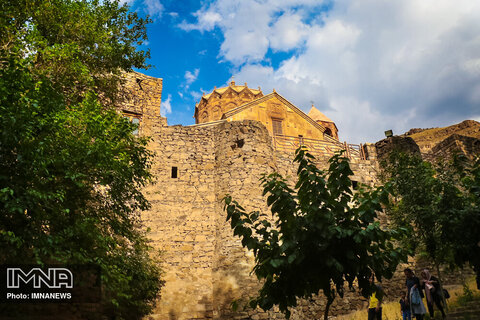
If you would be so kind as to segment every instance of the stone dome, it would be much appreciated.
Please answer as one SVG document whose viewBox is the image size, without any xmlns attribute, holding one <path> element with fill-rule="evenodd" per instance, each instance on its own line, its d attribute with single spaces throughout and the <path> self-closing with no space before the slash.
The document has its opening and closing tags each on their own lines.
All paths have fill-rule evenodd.
<svg viewBox="0 0 480 320">
<path fill-rule="evenodd" d="M 260 88 L 256 89 L 249 88 L 246 83 L 243 85 L 237 85 L 232 80 L 228 87 L 216 88 L 210 93 L 202 96 L 200 102 L 196 104 L 194 118 L 195 116 L 195 123 L 197 124 L 214 121 L 222 119 L 223 114 L 244 104 L 250 102 L 263 96 L 263 94 Z"/>
</svg>

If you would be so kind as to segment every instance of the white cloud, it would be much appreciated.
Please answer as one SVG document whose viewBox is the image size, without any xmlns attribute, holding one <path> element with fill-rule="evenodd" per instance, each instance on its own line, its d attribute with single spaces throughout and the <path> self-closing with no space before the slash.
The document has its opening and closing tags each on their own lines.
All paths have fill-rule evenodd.
<svg viewBox="0 0 480 320">
<path fill-rule="evenodd" d="M 128 4 L 126 5 L 131 5 L 135 0 L 120 0 L 119 3 L 121 5 Z"/>
<path fill-rule="evenodd" d="M 273 88 L 307 112 L 311 101 L 337 123 L 341 138 L 353 142 L 375 141 L 383 138 L 383 131 L 389 129 L 399 134 L 413 127 L 427 127 L 447 125 L 469 118 L 480 118 L 480 78 L 480 2 L 468 0 L 391 0 L 336 0 L 329 12 L 318 12 L 320 2 L 311 0 L 260 1 L 250 0 L 218 0 L 194 13 L 197 21 L 184 30 L 210 31 L 218 27 L 225 37 L 219 49 L 220 58 L 236 65 L 235 79 L 253 86 L 261 85 L 265 93 Z M 291 52 L 276 68 L 270 66 L 267 57 L 268 50 Z"/>
<path fill-rule="evenodd" d="M 171 98 L 171 94 L 169 94 L 167 98 L 161 105 L 161 109 L 160 113 L 162 117 L 167 117 L 165 116 L 172 113 Z"/>
<path fill-rule="evenodd" d="M 186 82 L 185 88 L 188 89 L 190 85 L 191 84 L 196 81 L 197 77 L 198 79 L 199 71 L 200 71 L 197 67 L 193 72 L 189 71 L 186 71 L 184 78 L 185 78 L 185 84 Z"/>
<path fill-rule="evenodd" d="M 271 46 L 274 50 L 285 51 L 295 47 L 307 34 L 308 26 L 301 20 L 310 15 L 309 10 L 320 7 L 324 1 L 312 0 L 266 0 L 262 1 L 252 0 L 219 0 L 213 2 L 192 14 L 196 19 L 195 23 L 182 22 L 179 27 L 186 31 L 197 30 L 202 32 L 211 31 L 218 26 L 223 33 L 225 39 L 221 46 L 221 55 L 227 60 L 240 65 L 246 61 L 251 62 L 260 61 Z"/>
<path fill-rule="evenodd" d="M 146 13 L 152 17 L 161 17 L 165 8 L 164 7 L 160 0 L 144 0 L 143 4 L 146 5 L 144 9 Z"/>
<path fill-rule="evenodd" d="M 190 95 L 194 98 L 195 102 L 198 102 L 200 100 L 204 93 L 204 90 L 202 89 L 199 90 L 201 91 L 190 91 Z"/>
<path fill-rule="evenodd" d="M 122 5 L 126 4 L 130 7 L 131 7 L 136 3 L 142 11 L 149 15 L 151 18 L 161 17 L 164 12 L 165 9 L 163 5 L 160 0 L 120 0 L 120 5 Z M 174 18 L 179 15 L 178 14 L 174 12 L 169 12 L 171 13 L 167 13 L 173 18 Z"/>
<path fill-rule="evenodd" d="M 205 11 L 203 8 L 192 14 L 197 18 L 197 23 L 193 24 L 190 24 L 184 21 L 178 25 L 180 28 L 187 31 L 195 30 L 204 31 L 210 31 L 214 28 L 216 24 L 220 22 L 222 18 L 219 13 L 209 11 Z"/>
<path fill-rule="evenodd" d="M 271 48 L 277 51 L 284 51 L 292 49 L 298 47 L 305 38 L 308 33 L 309 28 L 306 24 L 302 22 L 302 16 L 297 13 L 289 12 L 283 14 L 274 22 L 270 28 L 270 33 L 268 36 Z"/>
</svg>

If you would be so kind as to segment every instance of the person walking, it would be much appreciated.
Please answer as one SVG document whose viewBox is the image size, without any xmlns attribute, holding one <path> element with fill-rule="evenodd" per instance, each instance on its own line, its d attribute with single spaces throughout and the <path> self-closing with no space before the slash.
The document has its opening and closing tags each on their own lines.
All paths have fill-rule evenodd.
<svg viewBox="0 0 480 320">
<path fill-rule="evenodd" d="M 442 318 L 445 319 L 446 317 L 442 303 L 441 292 L 440 284 L 438 278 L 431 275 L 428 269 L 424 269 L 421 273 L 422 280 L 421 281 L 421 285 L 425 292 L 427 303 L 427 307 L 431 318 L 434 319 L 434 303 L 442 314 Z"/>
<path fill-rule="evenodd" d="M 423 294 L 419 278 L 415 276 L 413 272 L 410 268 L 406 268 L 404 271 L 406 277 L 407 297 L 407 301 L 410 308 L 411 314 L 418 320 L 423 320 L 426 310 L 422 300 Z"/>
</svg>

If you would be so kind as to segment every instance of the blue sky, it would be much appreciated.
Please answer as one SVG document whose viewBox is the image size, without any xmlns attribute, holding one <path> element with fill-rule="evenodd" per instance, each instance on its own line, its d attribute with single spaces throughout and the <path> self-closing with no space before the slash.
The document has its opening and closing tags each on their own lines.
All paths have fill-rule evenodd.
<svg viewBox="0 0 480 320">
<path fill-rule="evenodd" d="M 334 121 L 339 129 L 340 139 L 353 143 L 374 142 L 383 138 L 383 132 L 391 128 L 397 135 L 415 127 L 423 128 L 449 125 L 467 119 L 480 120 L 480 1 L 468 0 L 255 0 L 216 0 L 204 1 L 182 0 L 129 0 L 128 5 L 142 15 L 149 14 L 154 22 L 148 26 L 149 39 L 145 46 L 150 48 L 152 69 L 142 72 L 152 76 L 163 78 L 162 113 L 167 116 L 169 124 L 193 124 L 193 110 L 202 93 L 227 84 L 233 75 L 237 84 L 247 83 L 254 88 L 260 86 L 265 94 L 274 89 L 307 113 L 312 103 Z"/>
</svg>

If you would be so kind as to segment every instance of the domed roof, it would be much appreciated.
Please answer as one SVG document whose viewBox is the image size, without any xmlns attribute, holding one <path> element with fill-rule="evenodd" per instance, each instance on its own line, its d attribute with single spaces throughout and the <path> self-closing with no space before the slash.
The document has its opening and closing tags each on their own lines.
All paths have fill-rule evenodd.
<svg viewBox="0 0 480 320">
<path fill-rule="evenodd" d="M 206 95 L 204 94 L 199 102 L 195 106 L 194 116 L 197 123 L 209 122 L 221 119 L 222 115 L 226 112 L 263 96 L 263 94 L 260 88 L 256 89 L 252 89 L 247 86 L 247 82 L 245 85 L 236 85 L 234 81 L 231 81 L 228 87 L 216 88 L 210 93 Z"/>
<path fill-rule="evenodd" d="M 242 91 L 246 89 L 250 91 L 255 96 L 261 93 L 263 93 L 262 92 L 260 88 L 256 89 L 249 88 L 246 83 L 243 85 L 236 85 L 234 81 L 231 81 L 230 85 L 227 87 L 217 88 L 215 87 L 213 91 L 210 93 L 201 97 L 204 99 L 208 100 L 213 93 L 217 93 L 220 95 L 224 94 L 229 88 L 230 88 L 236 92 L 239 93 Z"/>
</svg>

